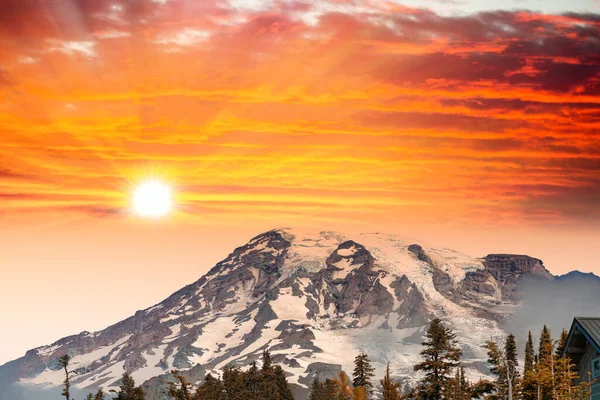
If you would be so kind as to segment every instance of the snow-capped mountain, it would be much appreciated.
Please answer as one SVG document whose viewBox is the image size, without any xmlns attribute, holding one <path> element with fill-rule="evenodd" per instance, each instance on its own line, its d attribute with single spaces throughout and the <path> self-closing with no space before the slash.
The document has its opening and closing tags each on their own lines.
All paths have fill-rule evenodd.
<svg viewBox="0 0 600 400">
<path fill-rule="evenodd" d="M 124 371 L 130 372 L 137 383 L 143 383 L 151 398 L 158 399 L 161 376 L 174 369 L 183 370 L 191 381 L 199 382 L 207 372 L 218 373 L 226 365 L 246 365 L 259 358 L 263 349 L 268 348 L 276 361 L 282 363 L 301 400 L 314 377 L 327 378 L 342 370 L 350 371 L 354 357 L 360 349 L 368 353 L 380 374 L 388 360 L 392 362 L 393 374 L 409 383 L 415 379 L 412 367 L 419 359 L 420 343 L 429 320 L 434 316 L 440 317 L 453 327 L 463 348 L 465 363 L 474 379 L 486 373 L 484 341 L 505 335 L 500 326 L 508 311 L 521 297 L 518 284 L 527 276 L 549 281 L 554 279 L 539 260 L 525 256 L 495 255 L 475 259 L 454 251 L 430 246 L 400 237 L 378 234 L 360 234 L 348 237 L 332 232 L 301 234 L 292 230 L 282 229 L 260 234 L 234 251 L 204 276 L 159 303 L 99 332 L 85 332 L 27 352 L 24 357 L 0 367 L 0 374 L 21 387 L 58 387 L 64 378 L 56 360 L 68 353 L 78 374 L 72 383 L 77 387 L 91 390 L 116 386 Z"/>
</svg>

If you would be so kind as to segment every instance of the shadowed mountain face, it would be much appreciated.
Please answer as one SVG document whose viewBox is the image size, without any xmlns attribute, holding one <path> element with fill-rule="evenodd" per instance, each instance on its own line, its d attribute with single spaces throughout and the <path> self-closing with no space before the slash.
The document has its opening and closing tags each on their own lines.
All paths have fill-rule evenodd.
<svg viewBox="0 0 600 400">
<path fill-rule="evenodd" d="M 531 279 L 538 284 L 559 284 L 538 259 L 515 255 L 490 255 L 482 259 L 474 259 L 451 250 L 432 247 L 395 236 L 363 234 L 350 238 L 334 233 L 301 234 L 288 230 L 274 230 L 259 235 L 235 250 L 197 281 L 185 287 L 158 304 L 99 332 L 86 332 L 61 339 L 53 344 L 28 351 L 24 357 L 0 367 L 0 381 L 14 389 L 25 388 L 22 398 L 28 400 L 43 388 L 56 388 L 64 378 L 56 360 L 60 356 L 68 353 L 78 374 L 73 383 L 79 389 L 111 388 L 117 385 L 123 372 L 129 371 L 138 383 L 143 383 L 152 399 L 159 399 L 161 382 L 173 368 L 183 371 L 190 381 L 199 383 L 207 372 L 217 373 L 226 365 L 244 366 L 258 359 L 263 349 L 268 348 L 276 361 L 282 363 L 300 399 L 304 398 L 313 379 L 332 377 L 342 369 L 350 370 L 354 356 L 361 350 L 369 353 L 380 374 L 388 359 L 398 360 L 392 372 L 408 384 L 416 380 L 411 368 L 419 359 L 421 337 L 430 319 L 438 315 L 455 329 L 467 359 L 465 363 L 474 377 L 487 373 L 481 366 L 487 358 L 481 346 L 487 339 L 504 335 L 501 325 L 508 317 L 504 310 L 526 297 L 524 283 Z"/>
</svg>

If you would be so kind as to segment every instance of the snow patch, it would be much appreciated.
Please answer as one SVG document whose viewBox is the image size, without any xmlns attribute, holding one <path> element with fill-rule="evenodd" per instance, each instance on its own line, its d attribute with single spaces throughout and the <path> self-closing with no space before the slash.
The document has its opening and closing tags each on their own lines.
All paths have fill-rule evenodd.
<svg viewBox="0 0 600 400">
<path fill-rule="evenodd" d="M 277 299 L 270 302 L 270 306 L 278 317 L 283 320 L 308 321 L 306 316 L 308 311 L 305 305 L 306 303 L 306 297 L 303 296 L 299 297 L 292 295 L 292 288 L 281 288 L 279 291 L 279 295 Z"/>
</svg>

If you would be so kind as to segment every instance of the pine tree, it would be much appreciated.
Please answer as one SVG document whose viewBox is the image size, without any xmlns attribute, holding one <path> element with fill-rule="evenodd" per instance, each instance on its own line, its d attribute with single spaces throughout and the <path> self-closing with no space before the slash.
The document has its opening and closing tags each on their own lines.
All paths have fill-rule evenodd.
<svg viewBox="0 0 600 400">
<path fill-rule="evenodd" d="M 591 387 L 593 382 L 583 380 L 577 385 L 572 387 L 572 389 L 569 400 L 587 400 L 591 398 Z"/>
<path fill-rule="evenodd" d="M 509 334 L 506 339 L 504 348 L 500 349 L 498 345 L 493 341 L 489 341 L 485 344 L 488 351 L 488 362 L 490 366 L 490 371 L 498 377 L 494 383 L 495 393 L 488 399 L 505 399 L 512 400 L 521 396 L 516 396 L 519 392 L 519 384 L 520 382 L 518 370 L 517 349 L 514 335 Z"/>
<path fill-rule="evenodd" d="M 442 399 L 445 383 L 450 377 L 451 371 L 458 366 L 462 353 L 455 340 L 456 336 L 451 329 L 444 326 L 440 319 L 436 318 L 431 321 L 426 336 L 427 340 L 421 344 L 426 347 L 420 353 L 423 359 L 422 362 L 414 366 L 414 371 L 421 371 L 425 372 L 425 376 L 421 382 L 419 391 L 422 398 L 429 400 L 438 400 Z"/>
<path fill-rule="evenodd" d="M 272 359 L 271 361 L 270 353 L 265 349 L 262 356 L 262 367 L 259 374 L 259 391 L 258 395 L 261 400 L 280 400 L 280 390 L 276 379 Z"/>
<path fill-rule="evenodd" d="M 93 398 L 93 400 L 104 400 L 105 396 L 105 394 L 101 388 L 100 389 L 99 388 Z"/>
<path fill-rule="evenodd" d="M 245 386 L 245 374 L 237 368 L 233 368 L 229 366 L 223 369 L 223 382 L 224 388 L 226 395 L 226 400 L 246 400 L 246 392 L 247 390 Z"/>
<path fill-rule="evenodd" d="M 577 377 L 577 373 L 575 372 L 574 367 L 568 357 L 559 357 L 554 364 L 555 369 L 554 372 L 554 380 L 553 385 L 555 392 L 555 399 L 570 399 L 572 394 L 574 393 L 573 382 Z"/>
<path fill-rule="evenodd" d="M 520 387 L 521 381 L 518 366 L 517 346 L 515 337 L 513 334 L 509 334 L 506 339 L 504 349 L 505 362 L 507 375 L 507 382 L 509 383 L 508 390 L 509 393 L 508 400 L 520 397 Z"/>
<path fill-rule="evenodd" d="M 276 385 L 278 390 L 279 398 L 281 400 L 294 400 L 294 397 L 287 380 L 284 369 L 279 365 L 275 365 L 274 369 L 274 373 Z"/>
<path fill-rule="evenodd" d="M 244 383 L 246 395 L 246 400 L 260 400 L 260 376 L 258 368 L 256 362 L 253 362 L 250 367 L 248 371 L 244 375 Z"/>
<path fill-rule="evenodd" d="M 461 365 L 459 369 L 460 370 L 459 375 L 459 380 L 461 388 L 464 390 L 470 389 L 470 384 L 465 375 L 465 367 Z"/>
<path fill-rule="evenodd" d="M 373 385 L 371 379 L 375 376 L 373 367 L 366 353 L 363 352 L 356 356 L 354 362 L 355 365 L 353 373 L 353 386 L 356 388 L 363 387 L 368 399 L 371 395 L 373 390 Z"/>
<path fill-rule="evenodd" d="M 470 400 L 471 398 L 467 390 L 461 386 L 460 381 L 460 372 L 457 368 L 455 378 L 449 378 L 445 383 L 444 398 L 454 400 Z"/>
<path fill-rule="evenodd" d="M 540 363 L 550 358 L 552 354 L 553 350 L 553 344 L 551 335 L 550 331 L 546 325 L 544 325 L 540 336 L 538 356 L 539 356 Z"/>
<path fill-rule="evenodd" d="M 559 358 L 563 356 L 564 349 L 566 348 L 566 344 L 568 339 L 568 331 L 567 331 L 563 329 L 555 351 L 555 358 Z"/>
<path fill-rule="evenodd" d="M 121 380 L 121 384 L 117 393 L 116 391 L 117 396 L 113 400 L 145 400 L 145 395 L 141 387 L 136 387 L 134 380 L 129 373 L 124 373 Z M 115 392 L 113 389 L 111 392 Z"/>
<path fill-rule="evenodd" d="M 487 399 L 494 398 L 490 394 L 494 392 L 495 388 L 495 383 L 491 382 L 487 380 L 480 380 L 474 384 L 470 388 L 471 398 L 479 399 L 482 398 Z"/>
<path fill-rule="evenodd" d="M 535 368 L 536 374 L 536 392 L 538 400 L 550 400 L 554 398 L 554 346 L 550 331 L 546 325 L 544 325 L 540 336 L 538 356 L 538 361 Z"/>
<path fill-rule="evenodd" d="M 194 400 L 226 400 L 225 393 L 223 382 L 219 379 L 214 377 L 210 374 L 206 374 L 204 381 L 197 390 L 194 396 Z"/>
<path fill-rule="evenodd" d="M 192 394 L 192 384 L 187 381 L 186 378 L 177 371 L 171 371 L 175 379 L 175 382 L 167 382 L 168 388 L 167 395 L 171 398 L 178 400 L 194 400 Z"/>
<path fill-rule="evenodd" d="M 399 400 L 400 398 L 399 390 L 400 384 L 393 381 L 390 375 L 390 368 L 389 361 L 386 368 L 386 372 L 384 378 L 380 381 L 382 389 L 383 400 Z"/>
<path fill-rule="evenodd" d="M 262 357 L 262 372 L 272 370 L 272 360 L 269 352 L 266 348 L 263 352 Z"/>
<path fill-rule="evenodd" d="M 323 400 L 324 396 L 324 384 L 317 378 L 315 378 L 311 386 L 311 390 L 309 400 Z"/>
<path fill-rule="evenodd" d="M 535 358 L 535 354 L 533 345 L 533 341 L 531 331 L 529 331 L 525 349 L 524 371 L 526 372 L 529 370 L 533 369 Z"/>
<path fill-rule="evenodd" d="M 65 376 L 65 380 L 63 381 L 64 387 L 62 392 L 62 396 L 65 397 L 65 400 L 71 400 L 70 393 L 70 381 L 71 375 L 75 374 L 75 371 L 69 370 L 68 368 L 70 361 L 70 355 L 64 355 L 58 359 L 59 366 L 64 370 Z"/>
<path fill-rule="evenodd" d="M 487 349 L 488 361 L 490 372 L 496 376 L 496 380 L 494 383 L 494 394 L 488 398 L 491 400 L 503 400 L 507 398 L 508 390 L 508 385 L 506 377 L 507 375 L 507 371 L 505 362 L 505 357 L 502 351 L 494 341 L 488 341 L 485 346 Z"/>
<path fill-rule="evenodd" d="M 525 349 L 525 353 L 522 388 L 521 388 L 523 400 L 536 400 L 536 386 L 535 382 L 536 378 L 535 365 L 535 354 L 532 336 L 531 331 L 529 331 Z"/>
<path fill-rule="evenodd" d="M 323 396 L 322 400 L 345 400 L 344 394 L 338 393 L 338 386 L 335 380 L 330 379 L 326 379 L 323 385 Z"/>
<path fill-rule="evenodd" d="M 475 387 L 469 383 L 465 376 L 465 369 L 462 365 L 456 369 L 454 378 L 448 379 L 445 384 L 444 398 L 451 400 L 470 400 L 473 398 L 479 398 L 480 394 L 475 392 Z M 493 399 L 489 395 L 486 399 Z M 483 395 L 482 391 L 481 395 Z"/>
</svg>

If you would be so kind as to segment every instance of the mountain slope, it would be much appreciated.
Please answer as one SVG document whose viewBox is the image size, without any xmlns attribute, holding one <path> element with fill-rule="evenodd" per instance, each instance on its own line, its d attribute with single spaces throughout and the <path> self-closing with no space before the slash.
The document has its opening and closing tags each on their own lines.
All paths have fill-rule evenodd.
<svg viewBox="0 0 600 400">
<path fill-rule="evenodd" d="M 237 249 L 197 281 L 178 291 L 160 303 L 99 332 L 85 332 L 27 352 L 25 356 L 0 368 L 1 375 L 23 387 L 54 387 L 62 383 L 63 377 L 56 358 L 68 353 L 78 374 L 73 383 L 81 389 L 116 386 L 123 372 L 127 371 L 156 398 L 161 377 L 173 369 L 183 370 L 196 383 L 208 372 L 216 373 L 226 365 L 246 365 L 257 359 L 264 348 L 268 348 L 276 361 L 282 363 L 300 397 L 315 377 L 329 378 L 342 369 L 350 370 L 353 358 L 360 349 L 368 352 L 380 374 L 388 360 L 394 360 L 394 374 L 409 383 L 415 379 L 412 368 L 419 358 L 421 337 L 432 316 L 440 316 L 454 328 L 463 347 L 467 366 L 474 378 L 485 372 L 485 353 L 481 346 L 487 339 L 504 335 L 499 325 L 505 316 L 504 306 L 518 300 L 519 280 L 526 275 L 546 280 L 554 279 L 538 260 L 524 256 L 490 255 L 483 259 L 474 259 L 454 251 L 430 246 L 400 237 L 376 234 L 359 234 L 351 238 L 332 232 L 304 234 L 285 229 L 263 233 Z"/>
</svg>

